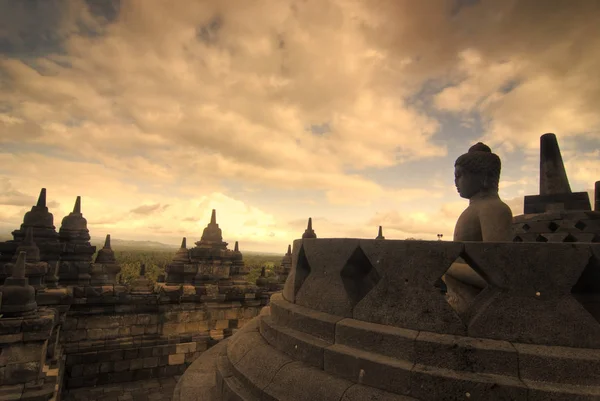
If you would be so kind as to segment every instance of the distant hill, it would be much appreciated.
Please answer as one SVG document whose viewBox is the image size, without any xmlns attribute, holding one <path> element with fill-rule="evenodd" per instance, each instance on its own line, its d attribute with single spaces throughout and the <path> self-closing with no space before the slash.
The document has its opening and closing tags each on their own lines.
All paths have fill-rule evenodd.
<svg viewBox="0 0 600 401">
<path fill-rule="evenodd" d="M 111 247 L 114 249 L 141 250 L 172 251 L 176 250 L 180 247 L 177 245 L 167 244 L 156 241 L 125 240 L 115 238 L 111 238 Z M 243 254 L 254 255 L 265 255 L 282 256 L 284 253 L 272 252 L 242 251 Z M 103 247 L 105 238 L 92 238 L 90 242 L 99 249 Z M 0 234 L 0 242 L 12 240 L 12 235 L 8 234 Z"/>
<path fill-rule="evenodd" d="M 166 250 L 175 250 L 179 248 L 177 245 L 165 244 L 160 242 L 154 241 L 125 240 L 124 240 L 111 238 L 111 247 L 116 249 L 117 248 L 143 249 Z M 90 242 L 97 247 L 100 248 L 104 245 L 105 238 L 92 238 Z"/>
</svg>

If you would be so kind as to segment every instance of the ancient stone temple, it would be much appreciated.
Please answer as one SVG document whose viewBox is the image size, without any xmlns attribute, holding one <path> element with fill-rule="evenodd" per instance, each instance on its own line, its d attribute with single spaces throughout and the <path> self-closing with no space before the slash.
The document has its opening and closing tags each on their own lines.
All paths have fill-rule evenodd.
<svg viewBox="0 0 600 401">
<path fill-rule="evenodd" d="M 6 277 L 10 276 L 15 267 L 17 260 L 21 255 L 21 253 L 25 253 L 25 274 L 31 286 L 38 290 L 45 287 L 45 278 L 48 272 L 48 263 L 40 260 L 40 251 L 33 239 L 33 228 L 29 227 L 26 231 L 26 235 L 22 243 L 18 246 L 11 262 L 4 265 L 3 273 Z"/>
<path fill-rule="evenodd" d="M 486 145 L 478 144 L 457 161 L 456 180 L 460 195 L 472 201 L 456 224 L 454 241 L 413 241 L 366 239 L 318 239 L 312 234 L 293 242 L 292 268 L 282 293 L 271 296 L 270 306 L 232 337 L 214 347 L 195 361 L 181 378 L 174 394 L 174 401 L 209 400 L 336 400 L 351 401 L 374 400 L 600 400 L 600 321 L 571 294 L 589 264 L 600 261 L 600 243 L 509 242 L 511 218 L 510 211 L 496 195 L 501 163 Z M 485 282 L 485 288 L 458 313 L 434 285 L 457 264 L 465 264 Z M 457 281 L 469 284 L 470 274 L 461 275 L 458 268 Z"/>
<path fill-rule="evenodd" d="M 30 211 L 26 213 L 20 228 L 12 232 L 13 240 L 4 242 L 0 242 L 0 267 L 14 260 L 17 249 L 25 240 L 28 229 L 32 229 L 33 241 L 39 250 L 39 258 L 50 266 L 56 266 L 64 247 L 60 241 L 53 222 L 53 215 L 49 211 L 46 205 L 46 189 L 42 188 L 36 205 L 32 207 Z M 8 276 L 4 275 L 0 277 L 0 283 Z M 51 274 L 54 269 L 50 269 Z"/>
<path fill-rule="evenodd" d="M 541 135 L 540 144 L 540 195 L 525 196 L 524 205 L 524 214 L 514 218 L 514 241 L 525 242 L 600 242 L 600 213 L 598 209 L 600 194 L 600 186 L 596 184 L 595 200 L 596 210 L 592 211 L 588 192 L 572 192 L 570 186 L 564 166 L 557 139 L 554 134 Z"/>
<path fill-rule="evenodd" d="M 77 197 L 73 211 L 63 219 L 59 232 L 55 231 L 52 215 L 46 206 L 46 190 L 43 189 L 36 205 L 26 215 L 20 229 L 13 232 L 14 240 L 0 243 L 0 272 L 4 272 L 0 312 L 0 400 L 57 400 L 67 392 L 104 385 L 117 385 L 133 381 L 171 378 L 182 373 L 205 350 L 243 327 L 266 303 L 253 284 L 237 282 L 245 275 L 243 258 L 236 243 L 235 251 L 227 250 L 213 213 L 212 220 L 191 257 L 184 240 L 169 273 L 177 285 L 155 285 L 146 276 L 143 264 L 138 275 L 128 286 L 115 283 L 120 269 L 108 236 L 93 262 L 95 247 L 91 246 L 87 222 L 81 213 L 81 198 Z M 194 272 L 188 285 L 183 279 L 191 268 Z M 105 393 L 104 399 L 118 399 L 117 393 Z M 209 276 L 197 278 L 199 270 Z"/>
<path fill-rule="evenodd" d="M 211 296 L 222 297 L 227 294 L 228 299 L 253 297 L 257 289 L 245 281 L 246 272 L 242 254 L 239 249 L 237 240 L 233 251 L 227 248 L 227 243 L 223 241 L 222 232 L 216 221 L 216 210 L 212 210 L 210 222 L 204 230 L 201 239 L 195 243 L 195 247 L 187 250 L 187 242 L 185 238 L 171 263 L 166 268 L 166 282 L 165 291 L 174 291 L 176 286 L 183 284 L 193 286 L 195 289 L 187 289 L 201 296 Z"/>
<path fill-rule="evenodd" d="M 288 277 L 290 270 L 291 272 L 292 258 L 291 245 L 288 245 L 287 251 L 282 260 L 280 264 L 275 270 L 277 283 L 279 283 L 281 291 L 283 288 L 283 286 Z"/>
<path fill-rule="evenodd" d="M 81 210 L 81 197 L 78 195 L 72 212 L 63 218 L 59 233 L 60 240 L 64 247 L 63 253 L 61 254 L 58 275 L 62 284 L 67 285 L 71 284 L 76 285 L 83 285 L 90 284 L 91 275 L 90 266 L 93 255 L 96 251 L 96 247 L 91 245 L 89 231 L 87 227 L 87 221 L 83 216 Z"/>
<path fill-rule="evenodd" d="M 26 276 L 26 251 L 20 251 L 13 266 L 11 275 L 5 279 L 0 289 L 2 296 L 0 327 L 0 398 L 7 400 L 44 400 L 57 399 L 60 393 L 62 378 L 60 374 L 62 367 L 61 354 L 49 340 L 57 337 L 53 334 L 58 328 L 58 314 L 55 309 L 43 308 L 38 308 L 35 297 L 35 289 L 30 285 Z M 52 348 L 52 354 L 48 351 Z"/>
</svg>

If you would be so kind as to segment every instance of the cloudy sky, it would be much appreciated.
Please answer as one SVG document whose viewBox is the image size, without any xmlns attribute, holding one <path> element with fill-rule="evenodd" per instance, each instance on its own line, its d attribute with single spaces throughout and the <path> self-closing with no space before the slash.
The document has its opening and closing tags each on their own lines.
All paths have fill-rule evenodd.
<svg viewBox="0 0 600 401">
<path fill-rule="evenodd" d="M 573 191 L 589 191 L 600 177 L 600 2 L 591 0 L 376 0 L 177 0 L 55 0 L 0 0 L 0 232 L 16 229 L 44 186 L 57 227 L 79 194 L 92 236 L 178 243 L 183 235 L 198 241 L 214 207 L 226 242 L 240 241 L 241 250 L 284 252 L 289 242 L 300 237 L 310 216 L 319 237 L 375 237 L 380 224 L 387 238 L 452 236 L 454 223 L 468 202 L 459 198 L 453 184 L 453 161 L 474 143 L 482 139 L 504 160 L 500 193 L 516 214 L 522 213 L 522 195 L 538 193 L 539 135 L 549 132 L 557 133 Z"/>
</svg>

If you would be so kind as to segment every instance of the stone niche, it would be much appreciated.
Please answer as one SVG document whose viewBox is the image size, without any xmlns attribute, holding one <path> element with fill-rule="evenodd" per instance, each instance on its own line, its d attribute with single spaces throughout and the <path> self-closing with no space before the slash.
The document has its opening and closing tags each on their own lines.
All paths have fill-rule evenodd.
<svg viewBox="0 0 600 401">
<path fill-rule="evenodd" d="M 294 241 L 291 270 L 283 292 L 272 296 L 270 306 L 235 335 L 198 359 L 181 378 L 174 394 L 174 401 L 248 399 L 295 400 L 460 400 L 598 400 L 600 396 L 600 321 L 573 297 L 572 288 L 578 285 L 587 266 L 600 258 L 600 244 L 582 243 L 540 243 L 415 241 L 344 239 L 303 239 Z M 434 284 L 459 257 L 486 280 L 487 286 L 474 300 L 465 314 L 457 314 Z M 217 376 L 208 375 L 214 369 Z"/>
</svg>

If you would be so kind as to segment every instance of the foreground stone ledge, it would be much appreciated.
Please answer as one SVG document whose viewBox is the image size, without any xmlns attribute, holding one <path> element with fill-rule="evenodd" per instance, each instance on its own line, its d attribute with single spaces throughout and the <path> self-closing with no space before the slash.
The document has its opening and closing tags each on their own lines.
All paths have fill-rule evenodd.
<svg viewBox="0 0 600 401">
<path fill-rule="evenodd" d="M 315 369 L 329 378 L 366 386 L 369 390 L 426 400 L 460 399 L 464 398 L 493 400 L 559 399 L 595 400 L 600 392 L 598 364 L 600 360 L 597 350 L 512 343 L 504 341 L 447 335 L 422 331 L 418 332 L 350 319 L 339 320 L 335 328 L 336 338 L 355 346 L 339 343 L 330 344 L 305 332 L 285 326 L 266 312 L 252 322 L 260 331 L 250 327 L 232 338 L 217 364 L 221 372 L 216 375 L 221 394 L 244 394 L 251 399 L 301 400 L 304 395 L 279 392 L 276 388 L 277 378 L 291 366 L 301 366 L 306 369 Z M 368 341 L 362 349 L 359 339 L 371 332 L 375 338 L 385 333 L 387 344 L 403 344 L 413 351 L 402 350 L 399 354 L 407 358 L 398 358 L 398 351 L 381 346 L 378 353 Z M 276 297 L 271 307 L 272 312 L 290 307 L 290 303 Z M 259 360 L 276 361 L 266 368 L 253 369 Z M 305 308 L 294 305 L 294 310 L 302 314 Z M 321 351 L 323 355 L 323 366 L 319 368 Z M 306 393 L 316 396 L 310 388 Z"/>
</svg>

